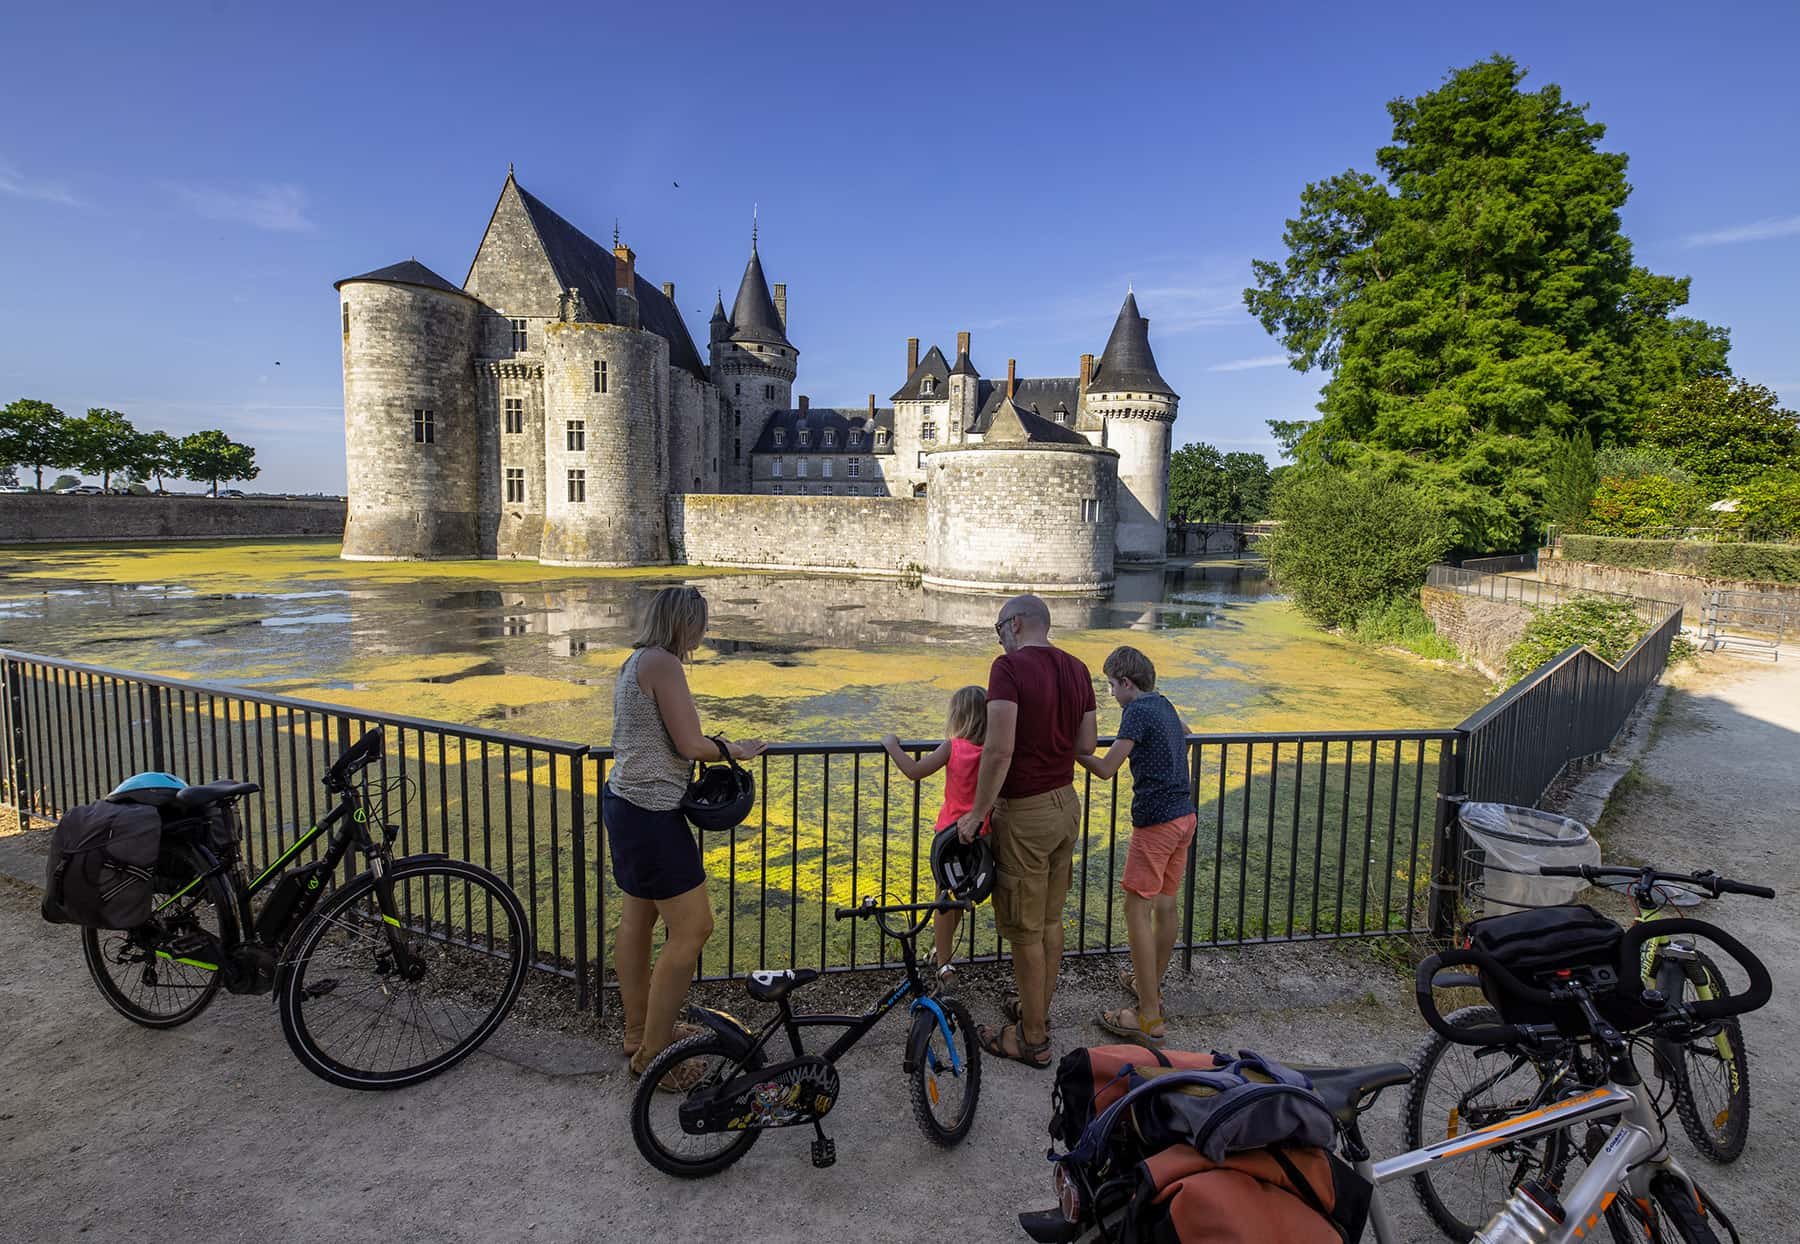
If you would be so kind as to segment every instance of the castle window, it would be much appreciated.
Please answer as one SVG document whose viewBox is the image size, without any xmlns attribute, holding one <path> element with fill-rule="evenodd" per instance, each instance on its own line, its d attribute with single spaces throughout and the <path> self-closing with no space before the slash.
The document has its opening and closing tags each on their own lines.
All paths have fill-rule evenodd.
<svg viewBox="0 0 1800 1244">
<path fill-rule="evenodd" d="M 935 422 L 928 421 L 921 423 L 920 441 L 935 442 L 937 438 L 937 426 Z"/>
<path fill-rule="evenodd" d="M 734 462 L 740 462 L 742 458 L 741 438 L 734 441 L 734 454 L 733 458 Z"/>
<path fill-rule="evenodd" d="M 810 433 L 808 429 L 803 428 L 798 430 L 798 444 L 800 448 L 805 448 L 809 447 L 810 441 Z"/>
<path fill-rule="evenodd" d="M 824 457 L 821 461 L 821 476 L 824 478 L 831 478 L 833 474 L 833 459 Z"/>
<path fill-rule="evenodd" d="M 920 450 L 917 455 L 917 466 L 920 471 L 926 469 L 926 453 Z"/>
<path fill-rule="evenodd" d="M 523 433 L 523 399 L 518 397 L 503 398 L 504 410 L 504 428 L 506 433 L 513 434 Z"/>
<path fill-rule="evenodd" d="M 776 386 L 773 384 L 765 384 L 764 389 L 764 397 L 768 400 L 773 400 L 776 396 Z"/>
<path fill-rule="evenodd" d="M 507 503 L 522 503 L 526 500 L 524 472 L 523 468 L 507 468 L 505 472 L 505 495 Z"/>
<path fill-rule="evenodd" d="M 847 476 L 850 478 L 856 478 L 860 477 L 861 471 L 861 461 L 859 457 L 851 457 L 847 459 Z"/>
<path fill-rule="evenodd" d="M 776 449 L 782 449 L 785 445 L 785 430 L 778 428 L 773 431 L 773 444 Z"/>
<path fill-rule="evenodd" d="M 741 396 L 741 382 L 734 382 L 734 396 Z"/>
<path fill-rule="evenodd" d="M 527 320 L 523 318 L 514 318 L 510 320 L 512 328 L 512 344 L 514 351 L 525 351 L 528 347 Z"/>
<path fill-rule="evenodd" d="M 585 450 L 585 420 L 568 420 L 566 426 L 566 449 L 572 452 Z"/>
<path fill-rule="evenodd" d="M 568 500 L 572 503 L 580 503 L 585 502 L 585 469 L 570 469 L 567 474 Z"/>
<path fill-rule="evenodd" d="M 608 393 L 608 365 L 606 361 L 600 360 L 595 360 L 593 366 L 593 392 L 600 394 Z"/>
<path fill-rule="evenodd" d="M 808 473 L 807 468 L 807 460 L 799 457 L 796 461 L 796 478 L 805 479 Z"/>
<path fill-rule="evenodd" d="M 350 332 L 350 309 L 349 305 L 346 301 L 342 306 L 342 330 L 343 336 L 347 339 Z"/>
<path fill-rule="evenodd" d="M 434 412 L 428 409 L 414 408 L 414 437 L 415 443 L 426 444 L 434 444 Z"/>
<path fill-rule="evenodd" d="M 878 448 L 885 447 L 888 442 L 888 432 L 884 429 L 878 429 L 875 433 L 875 446 Z"/>
<path fill-rule="evenodd" d="M 835 448 L 835 431 L 831 429 L 826 429 L 822 431 L 822 443 L 823 447 L 828 449 Z"/>
<path fill-rule="evenodd" d="M 742 423 L 741 413 L 734 413 L 734 429 L 741 429 Z"/>
<path fill-rule="evenodd" d="M 848 433 L 847 447 L 851 449 L 858 449 L 861 445 L 862 434 L 860 430 L 853 430 Z"/>
<path fill-rule="evenodd" d="M 1082 500 L 1082 522 L 1097 523 L 1099 519 L 1099 500 L 1091 498 Z"/>
<path fill-rule="evenodd" d="M 1059 403 L 1059 404 L 1053 415 L 1054 422 L 1058 424 L 1066 424 L 1068 419 L 1068 413 L 1066 407 Z"/>
<path fill-rule="evenodd" d="M 772 485 L 772 495 L 784 495 L 785 490 L 783 483 L 777 482 Z"/>
<path fill-rule="evenodd" d="M 927 376 L 922 379 L 920 387 L 921 396 L 930 396 L 934 394 L 936 381 L 935 377 Z"/>
<path fill-rule="evenodd" d="M 782 475 L 782 464 L 783 460 L 779 455 L 772 458 L 770 465 L 770 473 L 772 478 L 780 478 Z"/>
<path fill-rule="evenodd" d="M 834 487 L 830 485 L 826 485 L 821 488 L 821 494 L 827 496 L 834 495 L 835 491 Z"/>
</svg>

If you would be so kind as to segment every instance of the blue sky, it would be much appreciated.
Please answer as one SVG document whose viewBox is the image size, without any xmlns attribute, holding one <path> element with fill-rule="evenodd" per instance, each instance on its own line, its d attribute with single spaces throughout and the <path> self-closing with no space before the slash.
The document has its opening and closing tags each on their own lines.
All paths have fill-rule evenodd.
<svg viewBox="0 0 1800 1244">
<path fill-rule="evenodd" d="M 1609 4 L 886 6 L 866 18 L 844 4 L 569 6 L 437 4 L 214 4 L 6 6 L 7 124 L 0 126 L 0 401 L 40 396 L 73 413 L 103 405 L 176 433 L 216 426 L 259 447 L 263 488 L 338 491 L 343 483 L 341 382 L 334 279 L 414 256 L 456 282 L 464 277 L 510 160 L 524 186 L 602 241 L 617 220 L 650 280 L 674 281 L 693 336 L 702 342 L 715 288 L 736 289 L 756 203 L 769 279 L 787 282 L 802 391 L 819 404 L 855 404 L 900 386 L 907 335 L 946 346 L 965 328 L 986 374 L 1074 375 L 1080 351 L 1100 350 L 1127 286 L 1134 282 L 1163 372 L 1183 397 L 1176 439 L 1272 453 L 1262 420 L 1309 417 L 1321 376 L 1294 373 L 1240 303 L 1252 257 L 1274 258 L 1303 184 L 1353 166 L 1368 170 L 1390 131 L 1384 101 L 1429 90 L 1451 69 L 1503 51 L 1584 102 L 1631 161 L 1626 227 L 1647 267 L 1694 277 L 1692 312 L 1732 328 L 1734 369 L 1800 403 L 1794 288 L 1800 275 L 1800 91 L 1792 66 L 1800 19 L 1795 6 Z"/>
</svg>

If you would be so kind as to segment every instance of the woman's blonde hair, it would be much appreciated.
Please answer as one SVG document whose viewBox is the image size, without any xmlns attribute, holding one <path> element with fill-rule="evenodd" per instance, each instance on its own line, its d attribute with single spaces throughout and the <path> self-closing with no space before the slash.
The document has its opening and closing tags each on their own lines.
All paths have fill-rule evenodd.
<svg viewBox="0 0 1800 1244">
<path fill-rule="evenodd" d="M 964 739 L 979 745 L 984 743 L 986 728 L 986 696 L 984 688 L 978 685 L 968 685 L 957 690 L 951 698 L 948 711 L 947 730 L 949 737 Z"/>
<path fill-rule="evenodd" d="M 700 590 L 691 586 L 675 586 L 662 589 L 652 599 L 632 646 L 636 648 L 659 647 L 680 658 L 685 658 L 698 646 L 705 630 L 708 618 L 708 605 Z"/>
</svg>

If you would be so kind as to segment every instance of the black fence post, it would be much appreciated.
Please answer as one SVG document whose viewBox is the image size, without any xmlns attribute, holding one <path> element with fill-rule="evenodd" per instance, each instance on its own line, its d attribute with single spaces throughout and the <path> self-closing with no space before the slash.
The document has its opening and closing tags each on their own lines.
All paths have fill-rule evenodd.
<svg viewBox="0 0 1800 1244">
<path fill-rule="evenodd" d="M 24 701 L 20 670 L 16 663 L 7 657 L 4 662 L 7 699 L 8 747 L 10 754 L 10 773 L 20 830 L 29 828 L 30 783 L 31 779 L 25 738 Z"/>
<path fill-rule="evenodd" d="M 1456 810 L 1467 797 L 1464 787 L 1467 734 L 1459 730 L 1456 737 L 1441 744 L 1440 764 L 1432 849 L 1431 888 L 1428 906 L 1428 925 L 1433 936 L 1446 939 L 1453 935 L 1461 885 L 1460 836 Z"/>
<path fill-rule="evenodd" d="M 586 886 L 587 882 L 584 791 L 588 751 L 584 748 L 570 755 L 570 803 L 572 860 L 570 874 L 574 879 L 573 891 L 574 947 L 577 992 L 576 1009 L 585 1009 L 589 995 Z"/>
<path fill-rule="evenodd" d="M 1196 809 L 1196 832 L 1190 836 L 1185 880 L 1183 942 L 1183 972 L 1191 975 L 1193 956 L 1193 928 L 1198 835 L 1197 828 L 1199 803 L 1198 798 L 1202 754 L 1200 745 L 1190 738 L 1190 797 Z"/>
<path fill-rule="evenodd" d="M 165 734 L 165 711 L 162 690 L 159 686 L 152 684 L 147 687 L 148 695 L 151 765 L 154 771 L 166 772 L 168 768 Z"/>
</svg>

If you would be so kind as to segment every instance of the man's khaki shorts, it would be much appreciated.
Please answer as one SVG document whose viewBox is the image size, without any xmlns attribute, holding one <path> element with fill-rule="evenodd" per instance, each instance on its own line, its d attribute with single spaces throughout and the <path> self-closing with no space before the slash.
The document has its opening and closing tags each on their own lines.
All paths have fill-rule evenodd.
<svg viewBox="0 0 1800 1244">
<path fill-rule="evenodd" d="M 1072 784 L 1033 796 L 998 800 L 993 811 L 992 833 L 997 865 L 996 883 L 992 898 L 998 934 L 1009 942 L 1031 943 L 1041 939 L 1046 928 L 1061 924 L 1063 907 L 1070 884 L 1072 854 L 1079 833 L 1081 804 Z"/>
</svg>

